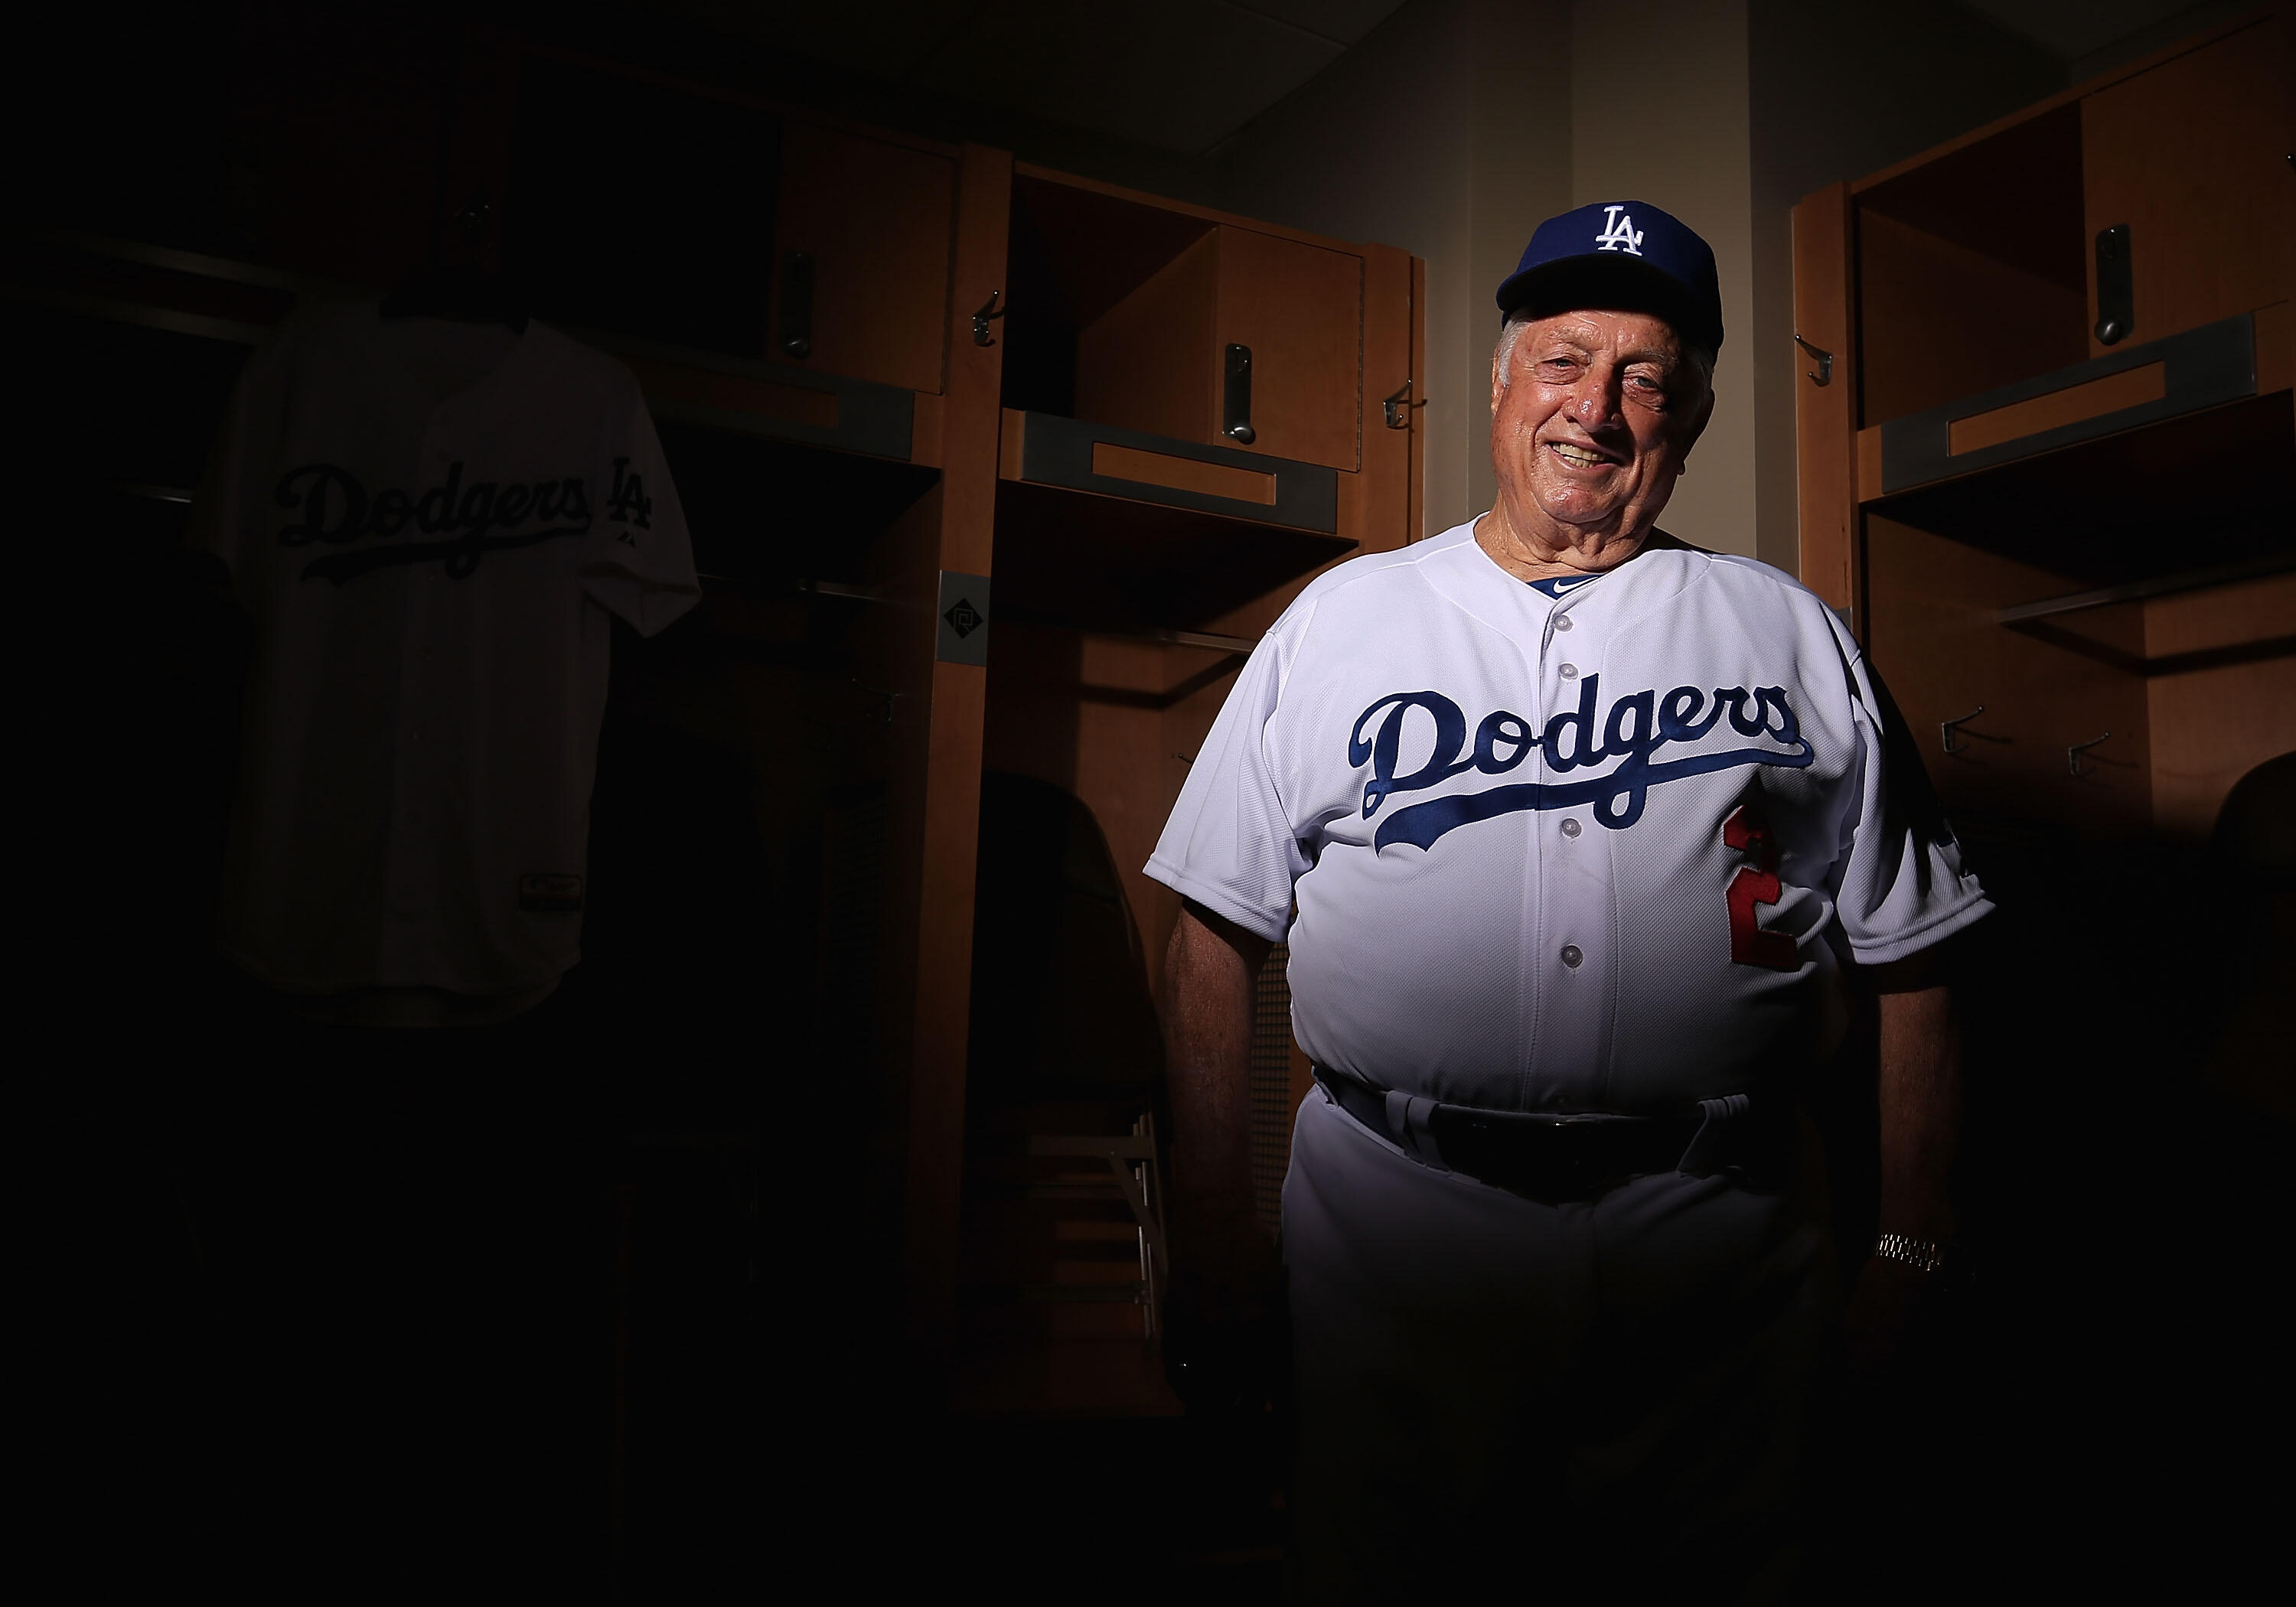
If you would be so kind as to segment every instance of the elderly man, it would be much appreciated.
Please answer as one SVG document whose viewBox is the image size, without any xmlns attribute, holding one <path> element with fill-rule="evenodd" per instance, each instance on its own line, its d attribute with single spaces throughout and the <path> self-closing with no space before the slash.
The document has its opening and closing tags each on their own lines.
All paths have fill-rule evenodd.
<svg viewBox="0 0 2296 1607">
<path fill-rule="evenodd" d="M 1395 1602 L 1456 1583 L 1496 1584 L 1523 1596 L 1662 1581 L 1762 1596 L 1791 1570 L 1812 1386 L 1840 1309 L 1826 1242 L 1793 1162 L 1796 1093 L 1841 1041 L 1852 982 L 1880 988 L 1882 1235 L 1852 1300 L 1877 1332 L 1947 1254 L 1956 1053 L 1948 997 L 1917 957 L 1988 911 L 1855 644 L 1821 601 L 1775 570 L 1691 546 L 1655 524 L 1714 407 L 1710 377 L 1724 331 L 1711 250 L 1658 208 L 1620 201 L 1548 219 L 1504 285 L 1490 394 L 1496 504 L 1479 519 L 1401 551 L 1353 560 L 1312 583 L 1255 651 L 1195 763 L 1148 869 L 1186 900 L 1169 952 L 1179 1362 L 1215 1373 L 1267 1282 L 1250 1211 L 1246 1071 L 1254 977 L 1272 942 L 1288 938 L 1295 1031 L 1319 1083 L 1298 1114 L 1282 1222 L 1299 1420 L 1293 1507 L 1304 1600 Z"/>
</svg>

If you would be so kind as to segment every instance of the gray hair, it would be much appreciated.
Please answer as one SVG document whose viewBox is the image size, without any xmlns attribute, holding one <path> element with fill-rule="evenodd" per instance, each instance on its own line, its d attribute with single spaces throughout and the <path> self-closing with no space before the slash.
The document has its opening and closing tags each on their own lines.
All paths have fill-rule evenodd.
<svg viewBox="0 0 2296 1607">
<path fill-rule="evenodd" d="M 1522 330 L 1537 319 L 1529 311 L 1520 309 L 1506 316 L 1493 357 L 1501 389 L 1510 388 L 1512 381 L 1512 357 Z M 1681 347 L 1683 358 L 1698 375 L 1702 385 L 1698 399 L 1702 404 L 1712 392 L 1712 381 L 1717 357 L 1714 352 L 1684 340 Z"/>
</svg>

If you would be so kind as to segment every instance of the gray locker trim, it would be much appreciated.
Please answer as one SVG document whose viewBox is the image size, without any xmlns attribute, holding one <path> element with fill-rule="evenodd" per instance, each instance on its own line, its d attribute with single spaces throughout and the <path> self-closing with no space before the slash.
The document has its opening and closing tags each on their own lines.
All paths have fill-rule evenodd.
<svg viewBox="0 0 2296 1607">
<path fill-rule="evenodd" d="M 1328 534 L 1337 534 L 1337 470 L 1323 466 L 1194 443 L 1049 414 L 1024 412 L 1021 477 L 1023 480 Z M 1103 443 L 1274 476 L 1276 498 L 1272 505 L 1098 474 L 1092 470 L 1093 447 Z"/>
<path fill-rule="evenodd" d="M 2245 313 L 2144 345 L 2127 348 L 1881 425 L 1882 494 L 1889 496 L 2255 394 L 2253 317 Z M 1949 450 L 1951 423 L 2156 362 L 2165 365 L 2164 394 L 2161 398 L 1956 455 Z"/>
</svg>

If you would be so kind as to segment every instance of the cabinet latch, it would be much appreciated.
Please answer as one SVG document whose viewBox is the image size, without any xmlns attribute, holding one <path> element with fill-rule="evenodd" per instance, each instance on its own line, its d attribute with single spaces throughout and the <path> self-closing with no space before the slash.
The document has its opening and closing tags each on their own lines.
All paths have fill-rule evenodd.
<svg viewBox="0 0 2296 1607">
<path fill-rule="evenodd" d="M 2134 330 L 2133 282 L 2129 225 L 2123 223 L 2098 232 L 2095 242 L 2098 316 L 2094 332 L 2100 342 L 2110 347 L 2126 338 Z"/>
<path fill-rule="evenodd" d="M 1251 422 L 1251 351 L 1248 346 L 1230 342 L 1224 349 L 1224 398 L 1222 434 L 1239 444 L 1248 446 L 1256 441 L 1256 432 Z"/>
<path fill-rule="evenodd" d="M 783 264 L 779 315 L 778 345 L 783 356 L 801 359 L 810 357 L 815 292 L 815 258 L 808 252 L 790 251 Z"/>
</svg>

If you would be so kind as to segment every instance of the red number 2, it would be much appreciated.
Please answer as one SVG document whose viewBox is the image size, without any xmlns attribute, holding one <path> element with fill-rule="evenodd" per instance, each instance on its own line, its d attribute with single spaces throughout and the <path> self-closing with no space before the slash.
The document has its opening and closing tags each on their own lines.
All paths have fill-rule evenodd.
<svg viewBox="0 0 2296 1607">
<path fill-rule="evenodd" d="M 1736 869 L 1726 886 L 1732 963 L 1784 971 L 1798 970 L 1800 963 L 1796 943 L 1789 934 L 1761 929 L 1757 921 L 1756 906 L 1777 904 L 1783 890 L 1776 871 L 1778 854 L 1775 840 L 1766 819 L 1753 805 L 1742 805 L 1725 822 L 1722 833 L 1726 847 L 1747 854 L 1754 863 Z"/>
</svg>

